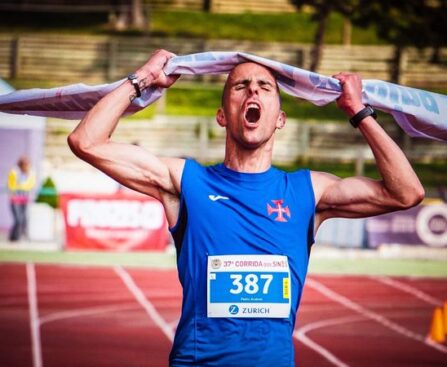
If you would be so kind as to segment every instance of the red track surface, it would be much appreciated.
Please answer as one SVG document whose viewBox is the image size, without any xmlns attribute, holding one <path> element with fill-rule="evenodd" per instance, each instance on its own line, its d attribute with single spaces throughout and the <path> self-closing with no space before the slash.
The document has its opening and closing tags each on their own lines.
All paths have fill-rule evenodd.
<svg viewBox="0 0 447 367">
<path fill-rule="evenodd" d="M 0 366 L 5 367 L 61 367 L 139 366 L 156 367 L 167 366 L 172 334 L 180 312 L 181 292 L 175 271 L 83 267 L 79 266 L 21 265 L 0 264 Z M 435 303 L 447 301 L 447 279 L 393 278 L 394 282 L 371 277 L 335 276 L 310 276 L 305 290 L 299 314 L 295 336 L 297 366 L 304 367 L 349 366 L 353 367 L 392 366 L 447 366 L 447 344 L 436 348 L 425 343 Z M 37 312 L 33 317 L 30 308 Z M 31 306 L 36 300 L 36 308 Z M 33 291 L 33 278 L 36 286 Z M 33 318 L 35 327 L 31 327 Z"/>
</svg>

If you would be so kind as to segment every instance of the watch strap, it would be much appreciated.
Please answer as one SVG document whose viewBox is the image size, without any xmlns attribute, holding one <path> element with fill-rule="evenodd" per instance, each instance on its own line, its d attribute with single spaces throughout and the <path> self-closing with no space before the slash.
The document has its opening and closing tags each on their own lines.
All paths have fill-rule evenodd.
<svg viewBox="0 0 447 367">
<path fill-rule="evenodd" d="M 365 108 L 364 108 L 354 115 L 349 121 L 353 127 L 357 128 L 362 120 L 369 116 L 371 116 L 376 119 L 377 115 L 375 111 L 370 105 L 366 105 Z"/>
<path fill-rule="evenodd" d="M 127 78 L 131 83 L 134 87 L 136 93 L 136 97 L 140 97 L 141 95 L 141 91 L 138 80 L 136 74 L 132 73 L 128 75 Z"/>
</svg>

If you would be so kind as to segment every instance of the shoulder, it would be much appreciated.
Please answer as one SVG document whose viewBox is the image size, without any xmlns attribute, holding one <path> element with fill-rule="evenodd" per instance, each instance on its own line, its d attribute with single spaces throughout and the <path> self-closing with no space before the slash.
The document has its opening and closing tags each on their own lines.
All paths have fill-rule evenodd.
<svg viewBox="0 0 447 367">
<path fill-rule="evenodd" d="M 300 177 L 304 177 L 309 176 L 309 175 L 311 171 L 307 168 L 300 168 L 296 170 L 291 172 L 287 172 L 282 170 L 279 171 L 282 172 L 283 172 L 290 176 Z"/>
<path fill-rule="evenodd" d="M 190 172 L 203 171 L 208 167 L 202 165 L 193 158 L 162 158 L 163 162 L 167 165 L 170 171 L 181 178 L 182 174 L 186 171 Z"/>
<path fill-rule="evenodd" d="M 318 203 L 321 198 L 323 194 L 327 189 L 329 187 L 339 181 L 340 181 L 340 178 L 332 174 L 326 172 L 316 171 L 310 171 L 310 175 L 315 196 L 316 203 Z"/>
<path fill-rule="evenodd" d="M 167 157 L 160 157 L 160 159 L 166 166 L 170 171 L 181 173 L 184 169 L 185 163 L 187 160 L 183 158 Z"/>
<path fill-rule="evenodd" d="M 202 165 L 195 160 L 191 158 L 172 158 L 164 157 L 160 160 L 167 166 L 170 176 L 170 177 L 176 188 L 179 193 L 181 192 L 182 182 L 186 180 L 190 177 L 195 180 L 202 173 L 207 171 L 211 167 L 206 167 Z"/>
<path fill-rule="evenodd" d="M 181 189 L 181 181 L 185 165 L 186 160 L 182 158 L 160 157 L 160 161 L 164 164 L 168 172 L 169 178 L 178 193 L 180 193 Z"/>
</svg>

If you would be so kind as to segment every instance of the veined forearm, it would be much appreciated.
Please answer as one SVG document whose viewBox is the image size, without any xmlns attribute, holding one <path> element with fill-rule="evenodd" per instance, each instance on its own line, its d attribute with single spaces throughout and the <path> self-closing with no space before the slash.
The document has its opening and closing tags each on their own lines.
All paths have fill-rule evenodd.
<svg viewBox="0 0 447 367">
<path fill-rule="evenodd" d="M 417 200 L 423 195 L 423 188 L 411 165 L 405 155 L 399 147 L 372 117 L 368 117 L 358 126 L 369 145 L 375 157 L 378 170 L 382 178 L 385 190 L 395 199 L 404 204 Z"/>
<path fill-rule="evenodd" d="M 71 138 L 77 137 L 78 144 L 86 147 L 105 142 L 109 139 L 116 127 L 120 118 L 131 102 L 131 100 L 135 95 L 135 89 L 128 80 L 113 91 L 101 99 L 87 114 L 81 121 L 72 134 Z"/>
<path fill-rule="evenodd" d="M 107 142 L 114 130 L 120 118 L 133 99 L 136 97 L 136 89 L 130 81 L 126 81 L 113 91 L 101 99 L 88 113 L 68 138 L 68 142 L 71 148 L 77 155 L 81 155 L 93 146 Z M 152 85 L 164 88 L 168 88 L 178 79 L 178 75 L 172 75 L 168 76 L 162 71 L 169 59 L 175 55 L 165 50 L 157 50 L 151 57 L 136 73 L 139 87 L 141 91 Z"/>
</svg>

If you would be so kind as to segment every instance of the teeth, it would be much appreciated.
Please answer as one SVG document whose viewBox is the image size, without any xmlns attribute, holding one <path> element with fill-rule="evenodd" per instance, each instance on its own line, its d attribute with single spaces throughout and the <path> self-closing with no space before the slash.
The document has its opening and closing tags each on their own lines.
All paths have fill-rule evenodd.
<svg viewBox="0 0 447 367">
<path fill-rule="evenodd" d="M 259 106 L 258 105 L 254 103 L 249 103 L 247 107 L 250 108 L 254 108 L 259 109 Z"/>
</svg>

